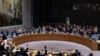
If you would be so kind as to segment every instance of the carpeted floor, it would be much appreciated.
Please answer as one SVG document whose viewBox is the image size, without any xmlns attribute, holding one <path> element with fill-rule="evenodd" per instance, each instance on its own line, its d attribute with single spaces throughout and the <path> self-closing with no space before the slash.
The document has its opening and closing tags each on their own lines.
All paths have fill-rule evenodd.
<svg viewBox="0 0 100 56">
<path fill-rule="evenodd" d="M 71 42 L 63 41 L 55 41 L 49 40 L 51 41 L 36 41 L 25 43 L 18 46 L 22 47 L 27 48 L 27 47 L 31 49 L 40 50 L 44 50 L 44 46 L 46 45 L 47 46 L 47 50 L 50 51 L 55 51 L 59 52 L 63 51 L 76 49 L 80 51 L 82 54 L 82 55 L 86 56 L 90 55 L 88 54 L 92 52 L 94 55 L 95 56 L 100 56 L 100 51 L 93 51 L 86 46 L 85 46 L 81 44 Z"/>
</svg>

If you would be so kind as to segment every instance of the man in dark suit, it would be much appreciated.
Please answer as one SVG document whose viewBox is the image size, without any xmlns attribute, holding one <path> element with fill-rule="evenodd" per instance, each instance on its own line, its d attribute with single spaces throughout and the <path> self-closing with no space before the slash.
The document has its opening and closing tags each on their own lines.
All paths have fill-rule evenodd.
<svg viewBox="0 0 100 56">
<path fill-rule="evenodd" d="M 5 50 L 4 46 L 0 45 L 0 55 L 1 55 L 5 54 Z"/>
</svg>

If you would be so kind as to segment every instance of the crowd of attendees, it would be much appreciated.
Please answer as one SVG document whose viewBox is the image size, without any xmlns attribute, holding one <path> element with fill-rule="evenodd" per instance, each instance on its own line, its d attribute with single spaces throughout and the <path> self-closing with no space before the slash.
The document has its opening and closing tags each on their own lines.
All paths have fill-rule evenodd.
<svg viewBox="0 0 100 56">
<path fill-rule="evenodd" d="M 47 55 L 44 51 L 44 53 L 40 51 L 37 52 L 36 56 L 83 56 L 80 54 L 82 53 L 77 50 L 72 50 L 74 51 L 66 52 L 48 52 Z"/>
<path fill-rule="evenodd" d="M 0 55 L 9 56 L 28 56 L 27 51 L 28 53 L 28 48 L 26 49 L 21 48 L 17 48 L 12 42 L 12 39 L 17 36 L 20 36 L 28 34 L 48 34 L 46 33 L 51 34 L 64 34 L 77 35 L 86 37 L 90 39 L 99 40 L 100 40 L 99 33 L 99 27 L 97 26 L 81 25 L 78 25 L 74 24 L 70 25 L 62 24 L 57 23 L 59 24 L 52 24 L 46 25 L 35 27 L 28 27 L 18 28 L 10 29 L 0 30 Z M 77 53 L 77 51 L 79 56 L 81 55 L 80 51 L 79 53 L 77 49 L 75 52 Z M 38 51 L 36 56 L 42 56 L 38 54 L 40 54 L 40 52 L 39 52 Z M 59 55 L 61 56 L 61 53 L 58 53 L 60 54 L 56 56 L 60 56 Z"/>
<path fill-rule="evenodd" d="M 11 41 L 4 40 L 0 45 L 0 56 L 28 56 L 28 52 L 27 54 L 28 51 L 28 48 L 24 49 L 25 48 L 15 46 Z"/>
<path fill-rule="evenodd" d="M 99 27 L 97 26 L 81 25 L 78 25 L 74 24 L 70 25 L 62 24 L 49 24 L 51 25 L 46 25 L 35 27 L 25 27 L 21 28 L 9 29 L 11 30 L 8 29 L 4 30 L 0 30 L 0 36 L 3 36 L 3 38 L 10 38 L 23 35 L 28 34 L 43 34 L 47 33 L 52 34 L 65 34 L 78 35 L 88 37 L 92 39 L 99 40 L 100 39 L 99 34 Z"/>
</svg>

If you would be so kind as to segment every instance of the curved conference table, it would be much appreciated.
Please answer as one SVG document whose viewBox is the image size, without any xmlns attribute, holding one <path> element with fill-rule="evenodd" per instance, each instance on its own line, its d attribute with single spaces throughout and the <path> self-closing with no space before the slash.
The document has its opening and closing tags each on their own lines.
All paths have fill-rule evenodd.
<svg viewBox="0 0 100 56">
<path fill-rule="evenodd" d="M 19 36 L 13 39 L 13 43 L 16 45 L 18 45 L 28 42 L 35 41 L 39 41 L 52 40 L 64 41 L 68 41 L 77 43 L 82 44 L 88 47 L 92 50 L 98 50 L 98 43 L 96 41 L 88 39 L 84 37 L 75 35 L 71 35 L 59 34 L 37 34 L 31 35 L 32 34 L 28 35 Z"/>
</svg>

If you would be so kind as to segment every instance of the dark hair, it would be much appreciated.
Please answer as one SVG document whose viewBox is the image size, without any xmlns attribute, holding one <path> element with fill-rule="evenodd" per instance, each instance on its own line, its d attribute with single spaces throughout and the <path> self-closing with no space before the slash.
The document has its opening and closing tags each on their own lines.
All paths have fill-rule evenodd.
<svg viewBox="0 0 100 56">
<path fill-rule="evenodd" d="M 93 56 L 93 53 L 90 53 L 89 56 Z"/>
</svg>

